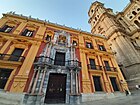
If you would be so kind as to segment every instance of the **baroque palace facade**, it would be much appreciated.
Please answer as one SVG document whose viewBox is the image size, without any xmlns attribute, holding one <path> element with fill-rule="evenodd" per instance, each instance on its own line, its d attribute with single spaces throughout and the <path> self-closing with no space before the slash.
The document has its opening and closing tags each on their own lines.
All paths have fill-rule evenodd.
<svg viewBox="0 0 140 105">
<path fill-rule="evenodd" d="M 105 8 L 103 3 L 98 2 L 94 2 L 91 6 L 88 13 L 90 18 L 89 21 L 89 22 L 91 25 L 91 33 L 96 34 L 94 33 L 99 33 L 104 35 L 107 37 L 108 43 L 110 47 L 116 54 L 116 59 L 128 83 L 128 85 L 130 89 L 134 89 L 136 85 L 140 85 L 140 0 L 130 0 L 130 3 L 126 6 L 122 12 L 119 12 L 116 14 L 113 13 L 112 9 L 108 8 Z"/>
<path fill-rule="evenodd" d="M 80 30 L 78 30 L 64 26 L 41 20 L 28 17 L 10 12 L 11 13 L 4 14 L 0 21 L 0 87 L 1 91 L 0 96 L 0 103 L 3 102 L 4 96 L 6 101 L 10 96 L 9 105 L 12 105 L 12 101 L 19 104 L 21 100 L 25 105 L 44 105 L 44 103 L 76 103 L 94 100 L 98 98 L 113 97 L 122 95 L 125 90 L 128 90 L 127 84 L 115 59 L 114 54 L 107 43 L 107 39 L 103 35 L 99 34 L 93 34 Z M 95 4 L 101 4 L 96 2 Z M 92 28 L 93 33 L 94 29 Z M 14 93 L 16 94 L 14 97 Z M 6 102 L 8 103 L 8 99 Z"/>
</svg>

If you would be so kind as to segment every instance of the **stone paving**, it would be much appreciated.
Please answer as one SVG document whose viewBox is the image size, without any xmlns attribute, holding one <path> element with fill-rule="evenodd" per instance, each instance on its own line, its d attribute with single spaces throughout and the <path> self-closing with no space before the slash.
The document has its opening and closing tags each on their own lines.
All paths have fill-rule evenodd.
<svg viewBox="0 0 140 105">
<path fill-rule="evenodd" d="M 88 102 L 80 103 L 79 105 L 140 105 L 140 90 L 138 90 L 133 92 L 132 91 L 132 95 L 121 97 L 109 99 L 99 100 Z M 67 105 L 65 104 L 48 104 L 51 105 Z M 73 105 L 77 105 L 79 104 L 70 104 Z M 47 105 L 46 103 L 45 105 Z"/>
</svg>

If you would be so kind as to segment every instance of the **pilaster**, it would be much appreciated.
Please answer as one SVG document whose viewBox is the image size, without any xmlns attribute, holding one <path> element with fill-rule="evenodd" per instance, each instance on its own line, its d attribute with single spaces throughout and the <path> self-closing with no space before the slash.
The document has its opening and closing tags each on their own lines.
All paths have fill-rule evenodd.
<svg viewBox="0 0 140 105">
<path fill-rule="evenodd" d="M 80 59 L 82 63 L 81 66 L 82 64 L 82 82 L 83 90 L 82 88 L 84 94 L 85 93 L 91 93 L 92 92 L 91 87 L 91 82 L 89 76 L 87 65 L 86 58 L 87 60 L 85 53 L 81 48 L 80 50 Z M 85 47 L 84 43 L 83 36 L 79 35 L 79 39 L 81 43 L 80 44 L 79 46 L 81 47 Z"/>
<path fill-rule="evenodd" d="M 13 33 L 14 34 L 18 34 L 19 35 L 25 27 L 27 24 L 26 22 L 22 22 L 16 29 Z"/>
<path fill-rule="evenodd" d="M 29 53 L 27 54 L 26 58 L 23 63 L 23 65 L 22 65 L 18 74 L 14 79 L 14 81 L 11 87 L 10 91 L 13 92 L 23 92 L 24 89 L 27 81 L 28 80 L 28 76 L 29 74 L 33 63 L 36 55 L 38 51 L 40 44 L 41 43 L 37 44 L 33 44 L 30 49 Z"/>
</svg>

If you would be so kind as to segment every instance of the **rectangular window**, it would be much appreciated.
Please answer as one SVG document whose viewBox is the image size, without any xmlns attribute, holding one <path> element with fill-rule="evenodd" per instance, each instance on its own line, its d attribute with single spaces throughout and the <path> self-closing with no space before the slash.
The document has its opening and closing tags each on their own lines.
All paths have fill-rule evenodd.
<svg viewBox="0 0 140 105">
<path fill-rule="evenodd" d="M 118 85 L 117 84 L 116 77 L 110 77 L 110 79 L 112 86 L 114 90 L 115 91 L 119 91 Z"/>
<path fill-rule="evenodd" d="M 104 61 L 105 67 L 105 68 L 107 71 L 111 71 L 111 69 L 108 61 Z"/>
<path fill-rule="evenodd" d="M 25 49 L 16 48 L 15 49 L 12 53 L 9 59 L 11 61 L 18 61 L 20 58 L 24 50 Z"/>
<path fill-rule="evenodd" d="M 100 77 L 101 76 L 93 76 L 94 85 L 95 89 L 95 91 L 103 91 L 102 88 Z"/>
<path fill-rule="evenodd" d="M 4 27 L 0 29 L 0 32 L 10 33 L 14 27 L 13 27 L 6 25 Z"/>
<path fill-rule="evenodd" d="M 93 49 L 93 47 L 92 43 L 88 42 L 86 42 L 86 47 L 92 49 Z"/>
<path fill-rule="evenodd" d="M 27 29 L 26 28 L 22 34 L 22 36 L 32 37 L 34 32 L 34 31 L 29 30 Z"/>
<path fill-rule="evenodd" d="M 65 53 L 57 52 L 56 52 L 54 64 L 55 65 L 65 66 Z"/>
<path fill-rule="evenodd" d="M 8 69 L 0 68 L 0 89 L 4 89 L 10 75 L 12 71 L 12 69 Z"/>
<path fill-rule="evenodd" d="M 47 35 L 46 39 L 47 41 L 51 41 L 51 36 Z"/>
<path fill-rule="evenodd" d="M 99 50 L 104 51 L 106 51 L 105 47 L 102 45 L 97 45 L 99 46 Z"/>
<path fill-rule="evenodd" d="M 77 43 L 74 39 L 73 41 L 73 45 L 76 46 L 77 46 Z"/>
<path fill-rule="evenodd" d="M 89 59 L 90 63 L 90 69 L 96 69 L 96 66 L 95 59 Z"/>
</svg>

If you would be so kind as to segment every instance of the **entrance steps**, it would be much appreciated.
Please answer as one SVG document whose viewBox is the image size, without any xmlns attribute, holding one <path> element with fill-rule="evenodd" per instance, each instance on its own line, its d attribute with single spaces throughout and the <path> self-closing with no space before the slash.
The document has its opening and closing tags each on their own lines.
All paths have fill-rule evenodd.
<svg viewBox="0 0 140 105">
<path fill-rule="evenodd" d="M 21 105 L 22 102 L 24 97 L 24 94 L 18 94 L 12 93 L 1 91 L 0 92 L 0 105 Z"/>
<path fill-rule="evenodd" d="M 95 93 L 83 94 L 82 93 L 81 101 L 84 102 L 98 100 L 107 99 L 120 97 L 124 97 L 125 95 L 125 93 L 118 92 L 110 93 L 103 93 L 101 92 L 97 93 L 99 92 Z"/>
</svg>

